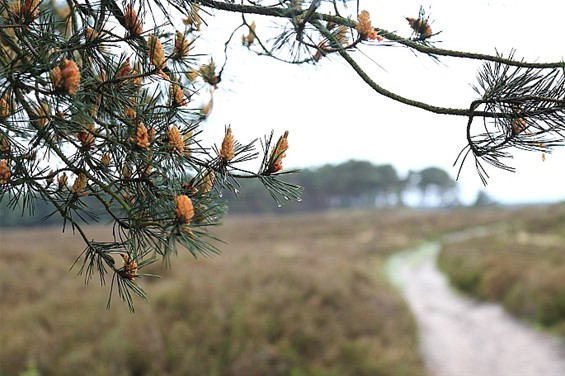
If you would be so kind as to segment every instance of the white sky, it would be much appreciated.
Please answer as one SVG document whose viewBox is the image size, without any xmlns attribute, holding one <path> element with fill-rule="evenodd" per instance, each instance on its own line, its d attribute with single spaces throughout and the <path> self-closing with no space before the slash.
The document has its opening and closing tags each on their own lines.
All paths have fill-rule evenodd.
<svg viewBox="0 0 565 376">
<path fill-rule="evenodd" d="M 443 168 L 455 177 L 458 170 L 452 164 L 465 143 L 466 118 L 438 115 L 397 103 L 374 92 L 339 57 L 323 58 L 318 65 L 287 65 L 248 51 L 239 44 L 242 31 L 237 33 L 228 53 L 228 64 L 219 87 L 214 96 L 214 110 L 204 125 L 205 142 L 221 144 L 225 125 L 231 124 L 235 137 L 244 143 L 275 130 L 275 137 L 289 129 L 289 148 L 284 164 L 285 168 L 315 167 L 328 163 L 339 163 L 351 159 L 367 160 L 377 164 L 392 163 L 402 175 L 408 170 L 435 166 Z M 443 32 L 434 38 L 442 41 L 438 47 L 494 54 L 496 49 L 506 54 L 513 48 L 517 49 L 515 57 L 546 62 L 563 60 L 565 56 L 565 0 L 513 1 L 458 1 L 438 0 L 425 3 L 409 0 L 393 2 L 367 0 L 361 2 L 361 9 L 369 10 L 374 25 L 407 36 L 411 33 L 404 16 L 417 17 L 420 4 L 430 12 L 433 30 Z M 406 49 L 397 47 L 365 46 L 362 51 L 380 64 L 381 68 L 356 51 L 353 55 L 380 85 L 407 97 L 446 107 L 466 108 L 478 96 L 471 88 L 481 63 L 444 57 L 439 65 L 425 55 L 416 56 Z M 565 147 L 560 147 L 542 162 L 541 154 L 516 151 L 514 160 L 506 161 L 517 169 L 514 174 L 486 165 L 490 177 L 488 186 L 484 188 L 475 171 L 472 158 L 468 161 L 459 180 L 460 193 L 464 202 L 469 203 L 474 200 L 479 189 L 484 189 L 495 200 L 506 203 L 545 202 L 565 200 Z M 223 44 L 231 31 L 229 24 L 238 25 L 241 17 L 234 17 L 211 20 L 209 29 L 204 28 L 200 51 L 203 43 L 221 65 Z M 256 17 L 258 35 L 272 32 L 273 21 Z"/>
</svg>

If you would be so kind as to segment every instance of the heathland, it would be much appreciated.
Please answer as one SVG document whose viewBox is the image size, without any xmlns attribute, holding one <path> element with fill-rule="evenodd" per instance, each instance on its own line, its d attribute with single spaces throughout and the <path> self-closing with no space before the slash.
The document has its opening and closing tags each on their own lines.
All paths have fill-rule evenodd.
<svg viewBox="0 0 565 376">
<path fill-rule="evenodd" d="M 381 375 L 427 376 L 418 350 L 416 325 L 400 294 L 386 281 L 382 266 L 389 254 L 443 234 L 475 226 L 505 223 L 514 230 L 480 245 L 464 245 L 469 251 L 445 249 L 442 264 L 450 275 L 472 273 L 472 281 L 480 280 L 479 289 L 467 288 L 470 283 L 457 285 L 481 297 L 503 301 L 511 311 L 560 331 L 565 314 L 561 305 L 554 306 L 547 302 L 562 301 L 565 260 L 563 256 L 564 204 L 543 207 L 430 210 L 420 211 L 404 209 L 392 210 L 334 211 L 316 214 L 252 216 L 228 215 L 223 226 L 212 231 L 226 243 L 220 245 L 223 255 L 196 260 L 181 249 L 168 268 L 156 262 L 149 272 L 162 275 L 161 279 L 138 279 L 149 294 L 150 303 L 137 300 L 134 315 L 114 296 L 111 309 L 105 310 L 110 285 L 100 286 L 96 279 L 87 284 L 70 267 L 84 247 L 79 238 L 57 227 L 2 230 L 0 242 L 0 295 L 0 374 L 87 375 Z M 519 293 L 496 290 L 509 279 L 520 287 L 519 301 L 528 301 L 527 308 L 513 309 L 518 304 L 507 296 Z M 111 228 L 100 226 L 89 229 L 98 238 L 111 236 Z"/>
</svg>

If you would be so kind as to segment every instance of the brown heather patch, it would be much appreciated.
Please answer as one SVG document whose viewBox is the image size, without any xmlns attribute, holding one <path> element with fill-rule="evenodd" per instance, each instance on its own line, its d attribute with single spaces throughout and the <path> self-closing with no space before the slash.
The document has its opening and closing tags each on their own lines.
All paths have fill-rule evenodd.
<svg viewBox="0 0 565 376">
<path fill-rule="evenodd" d="M 496 209 L 425 212 L 395 211 L 335 212 L 294 216 L 227 216 L 223 227 L 211 230 L 228 244 L 219 246 L 225 253 L 215 258 L 195 260 L 185 251 L 173 260 L 173 269 L 164 270 L 160 262 L 137 272 L 163 274 L 163 279 L 135 278 L 148 292 L 151 303 L 136 300 L 136 314 L 129 314 L 126 305 L 120 303 L 115 294 L 111 310 L 105 310 L 108 288 L 98 286 L 96 277 L 87 287 L 70 267 L 84 246 L 79 237 L 56 228 L 3 231 L 0 240 L 0 284 L 2 293 L 0 343 L 0 374 L 18 375 L 32 363 L 41 374 L 83 374 L 87 369 L 89 375 L 147 374 L 178 375 L 347 375 L 426 376 L 418 354 L 415 327 L 407 308 L 395 291 L 381 279 L 378 268 L 385 254 L 447 231 L 527 215 L 543 219 L 545 214 L 529 209 L 525 212 Z M 88 229 L 88 235 L 100 241 L 110 240 L 112 228 L 93 227 Z"/>
<path fill-rule="evenodd" d="M 564 247 L 565 241 L 565 204 L 543 209 L 535 209 L 515 217 L 509 230 L 502 233 L 478 239 L 450 244 L 444 248 L 439 258 L 441 267 L 449 276 L 454 285 L 469 294 L 483 299 L 501 303 L 511 313 L 519 317 L 539 324 L 565 337 L 565 261 Z"/>
</svg>

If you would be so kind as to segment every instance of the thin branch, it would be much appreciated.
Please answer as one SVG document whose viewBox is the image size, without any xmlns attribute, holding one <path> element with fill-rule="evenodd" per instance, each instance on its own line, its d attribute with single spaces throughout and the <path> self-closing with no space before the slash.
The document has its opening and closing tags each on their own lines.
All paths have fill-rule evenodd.
<svg viewBox="0 0 565 376">
<path fill-rule="evenodd" d="M 386 39 L 396 42 L 423 53 L 433 55 L 472 59 L 486 61 L 501 63 L 506 65 L 527 68 L 557 68 L 561 67 L 565 68 L 565 61 L 544 63 L 535 63 L 504 58 L 500 56 L 452 50 L 439 48 L 421 44 L 408 39 L 403 38 L 391 32 L 381 29 L 376 28 L 379 34 Z"/>
<path fill-rule="evenodd" d="M 507 65 L 528 68 L 557 68 L 561 67 L 565 68 L 565 61 L 544 63 L 533 63 L 504 58 L 500 56 L 467 52 L 444 49 L 422 44 L 402 37 L 385 29 L 375 28 L 379 35 L 387 39 L 426 54 L 479 60 L 484 61 L 498 62 Z M 220 10 L 275 17 L 291 20 L 303 12 L 293 8 L 279 8 L 238 4 L 212 0 L 196 0 L 198 4 Z M 321 20 L 333 22 L 337 24 L 355 28 L 356 21 L 348 18 L 320 13 L 314 13 L 310 19 L 315 20 L 321 19 Z"/>
<path fill-rule="evenodd" d="M 474 111 L 472 107 L 468 109 L 462 109 L 442 107 L 431 105 L 427 103 L 406 98 L 388 90 L 379 85 L 372 79 L 368 75 L 351 56 L 346 50 L 340 50 L 339 53 L 362 79 L 374 90 L 380 94 L 401 103 L 438 114 L 462 116 L 475 116 L 489 118 L 495 118 L 506 117 L 517 118 L 517 115 L 512 116 L 505 113 L 485 111 Z M 565 100 L 552 100 L 557 105 L 563 106 L 565 104 Z M 538 100 L 542 100 L 542 98 L 535 98 Z"/>
<path fill-rule="evenodd" d="M 472 112 L 467 109 L 460 109 L 441 107 L 435 106 L 422 102 L 406 98 L 401 96 L 386 89 L 379 85 L 373 80 L 366 73 L 351 56 L 347 51 L 342 50 L 338 52 L 349 64 L 360 77 L 374 90 L 380 94 L 398 102 L 438 114 L 454 115 L 461 116 L 469 116 L 473 115 L 478 116 L 484 116 L 493 117 L 498 114 L 481 112 Z"/>
</svg>

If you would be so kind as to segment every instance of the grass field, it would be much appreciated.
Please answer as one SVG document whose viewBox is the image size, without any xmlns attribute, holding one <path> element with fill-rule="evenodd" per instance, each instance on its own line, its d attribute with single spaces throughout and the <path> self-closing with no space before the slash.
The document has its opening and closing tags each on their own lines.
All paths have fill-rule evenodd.
<svg viewBox="0 0 565 376">
<path fill-rule="evenodd" d="M 130 314 L 126 306 L 115 299 L 110 310 L 105 309 L 109 286 L 100 287 L 95 280 L 88 285 L 69 268 L 84 247 L 77 237 L 60 233 L 60 228 L 2 231 L 0 243 L 1 322 L 0 335 L 0 374 L 15 375 L 34 370 L 43 375 L 291 375 L 380 375 L 425 376 L 426 372 L 417 350 L 417 332 L 410 313 L 398 294 L 384 279 L 380 265 L 390 253 L 447 232 L 481 224 L 509 220 L 519 213 L 543 219 L 544 210 L 460 210 L 451 211 L 394 211 L 336 212 L 295 216 L 246 217 L 228 216 L 224 225 L 214 232 L 228 244 L 222 246 L 223 254 L 214 258 L 195 260 L 182 251 L 168 270 L 155 263 L 149 272 L 161 274 L 165 278 L 139 280 L 150 296 L 151 303 L 136 301 L 136 314 Z M 107 227 L 90 228 L 91 236 L 99 239 L 111 232 Z"/>
</svg>

